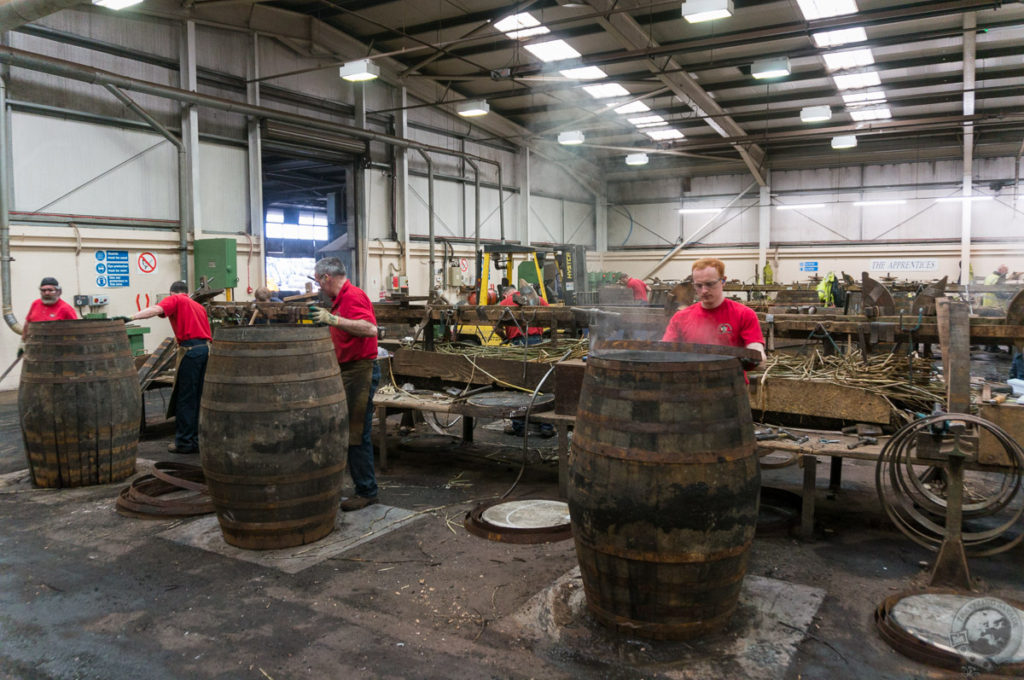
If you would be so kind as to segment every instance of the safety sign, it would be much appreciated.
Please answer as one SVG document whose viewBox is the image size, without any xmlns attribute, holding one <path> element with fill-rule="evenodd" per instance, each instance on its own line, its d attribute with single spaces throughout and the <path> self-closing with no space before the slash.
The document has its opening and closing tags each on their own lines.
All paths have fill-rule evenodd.
<svg viewBox="0 0 1024 680">
<path fill-rule="evenodd" d="M 152 252 L 146 251 L 138 255 L 137 262 L 138 268 L 141 273 L 154 273 L 157 268 L 157 258 Z"/>
<path fill-rule="evenodd" d="M 818 272 L 818 261 L 800 261 L 799 264 L 799 271 L 804 272 Z"/>
<path fill-rule="evenodd" d="M 101 288 L 130 287 L 129 259 L 127 250 L 95 251 L 95 258 L 97 262 L 96 269 L 97 274 L 96 285 Z"/>
</svg>

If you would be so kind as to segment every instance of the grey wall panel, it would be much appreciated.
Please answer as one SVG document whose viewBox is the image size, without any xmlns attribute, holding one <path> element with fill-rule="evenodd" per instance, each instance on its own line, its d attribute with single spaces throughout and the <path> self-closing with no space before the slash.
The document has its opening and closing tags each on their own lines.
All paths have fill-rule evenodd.
<svg viewBox="0 0 1024 680">
<path fill-rule="evenodd" d="M 584 202 L 592 200 L 592 194 L 576 181 L 563 165 L 539 157 L 535 154 L 531 154 L 530 161 L 530 168 L 531 190 L 542 194 L 558 196 L 577 201 Z"/>
<path fill-rule="evenodd" d="M 228 146 L 200 143 L 200 212 L 203 222 L 200 226 L 203 232 L 235 233 L 247 231 L 248 222 L 248 155 L 246 150 Z"/>
</svg>

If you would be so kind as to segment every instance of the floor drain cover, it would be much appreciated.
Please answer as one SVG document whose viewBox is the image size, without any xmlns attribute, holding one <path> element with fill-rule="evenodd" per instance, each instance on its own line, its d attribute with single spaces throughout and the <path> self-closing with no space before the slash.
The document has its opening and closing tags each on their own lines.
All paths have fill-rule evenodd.
<svg viewBox="0 0 1024 680">
<path fill-rule="evenodd" d="M 514 543 L 540 543 L 564 540 L 571 537 L 571 528 L 568 507 L 564 502 L 545 499 L 524 499 L 479 505 L 467 513 L 464 524 L 467 530 L 475 535 L 495 541 Z"/>
</svg>

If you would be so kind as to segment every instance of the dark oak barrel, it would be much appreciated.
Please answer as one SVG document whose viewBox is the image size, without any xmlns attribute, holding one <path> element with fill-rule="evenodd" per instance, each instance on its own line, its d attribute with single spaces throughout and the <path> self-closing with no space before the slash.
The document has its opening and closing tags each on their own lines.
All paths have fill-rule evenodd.
<svg viewBox="0 0 1024 680">
<path fill-rule="evenodd" d="M 719 630 L 728 622 L 736 607 L 758 516 L 760 475 L 747 390 L 738 360 L 732 357 L 667 351 L 614 350 L 589 357 L 582 388 L 570 458 L 568 502 L 588 608 L 600 622 L 627 633 L 657 639 L 687 639 Z"/>
<path fill-rule="evenodd" d="M 247 549 L 276 549 L 306 544 L 326 536 L 335 528 L 348 449 L 347 403 L 338 365 L 327 327 L 268 325 L 217 328 L 214 335 L 200 408 L 200 459 L 226 543 Z"/>
<path fill-rule="evenodd" d="M 62 320 L 27 324 L 24 340 L 25 348 L 18 399 L 24 445 L 33 481 L 37 486 L 52 488 L 75 487 L 115 482 L 131 476 L 135 471 L 142 403 L 138 379 L 124 322 L 103 320 Z"/>
</svg>

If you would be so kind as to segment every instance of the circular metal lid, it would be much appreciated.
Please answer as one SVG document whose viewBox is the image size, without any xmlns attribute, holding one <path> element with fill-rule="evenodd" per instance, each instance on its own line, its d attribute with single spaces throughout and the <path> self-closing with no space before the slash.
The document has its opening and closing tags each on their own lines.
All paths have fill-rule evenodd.
<svg viewBox="0 0 1024 680">
<path fill-rule="evenodd" d="M 470 533 L 494 541 L 525 544 L 550 542 L 564 540 L 571 537 L 571 527 L 568 507 L 565 502 L 543 499 L 522 499 L 511 501 L 498 501 L 488 504 L 480 504 L 466 514 L 464 525 Z"/>
<path fill-rule="evenodd" d="M 470 396 L 467 400 L 470 405 L 486 408 L 493 408 L 499 410 L 511 410 L 524 409 L 530 404 L 532 395 L 524 392 L 505 391 L 503 392 L 492 392 Z M 554 394 L 539 394 L 533 401 L 532 411 L 544 411 L 553 407 Z"/>
</svg>

